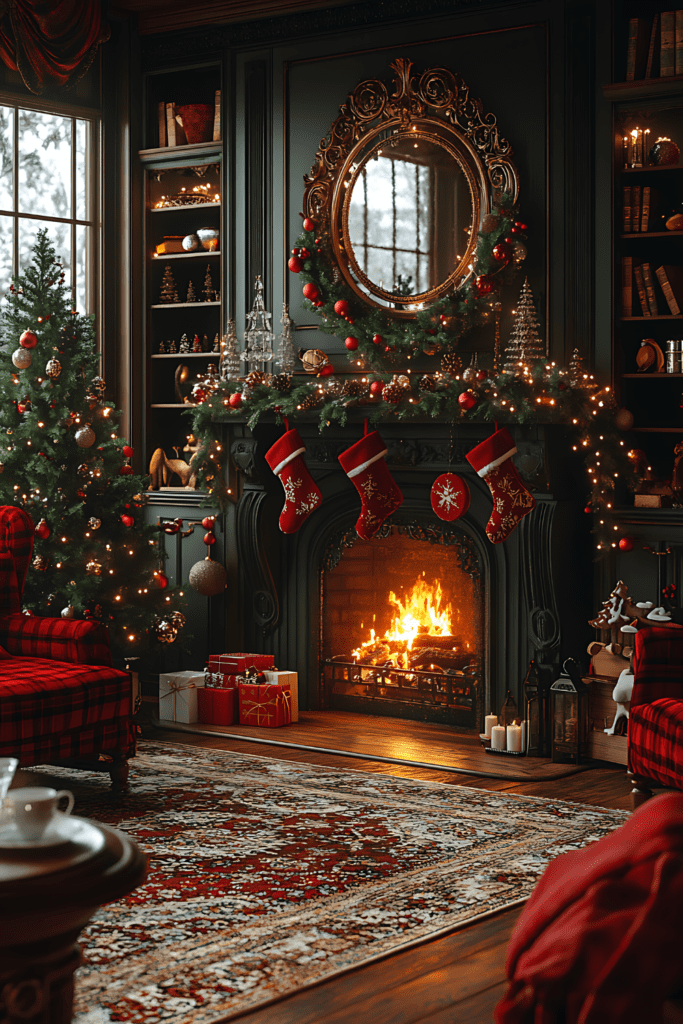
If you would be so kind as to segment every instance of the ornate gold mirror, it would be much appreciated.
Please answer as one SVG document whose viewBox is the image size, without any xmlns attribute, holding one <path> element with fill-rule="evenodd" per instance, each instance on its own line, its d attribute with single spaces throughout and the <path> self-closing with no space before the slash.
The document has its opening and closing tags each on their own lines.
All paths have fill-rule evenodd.
<svg viewBox="0 0 683 1024">
<path fill-rule="evenodd" d="M 378 78 L 361 82 L 349 97 L 319 149 L 304 192 L 305 214 L 316 221 L 318 234 L 328 240 L 336 267 L 353 291 L 369 304 L 406 317 L 457 288 L 471 273 L 480 220 L 505 193 L 513 203 L 518 197 L 519 183 L 510 145 L 500 137 L 494 115 L 482 113 L 481 101 L 472 99 L 462 77 L 443 68 L 431 68 L 418 75 L 412 73 L 412 61 L 401 57 L 390 64 L 395 74 L 392 89 Z"/>
</svg>

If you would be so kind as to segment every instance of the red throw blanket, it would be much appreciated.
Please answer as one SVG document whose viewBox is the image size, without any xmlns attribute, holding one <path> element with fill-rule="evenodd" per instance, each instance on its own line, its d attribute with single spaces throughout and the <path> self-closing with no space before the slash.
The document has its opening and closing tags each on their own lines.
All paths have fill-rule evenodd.
<svg viewBox="0 0 683 1024">
<path fill-rule="evenodd" d="M 658 1024 L 662 1018 L 662 1003 L 683 981 L 683 793 L 670 792 L 653 798 L 639 808 L 621 828 L 591 846 L 562 855 L 550 863 L 526 905 L 511 938 L 506 963 L 508 990 L 495 1009 L 496 1024 Z"/>
</svg>

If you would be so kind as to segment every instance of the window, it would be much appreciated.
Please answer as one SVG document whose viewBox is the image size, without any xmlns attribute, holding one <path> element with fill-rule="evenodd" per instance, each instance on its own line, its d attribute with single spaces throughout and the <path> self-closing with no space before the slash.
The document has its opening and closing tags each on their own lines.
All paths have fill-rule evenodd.
<svg viewBox="0 0 683 1024">
<path fill-rule="evenodd" d="M 95 203 L 94 198 L 96 123 L 88 119 L 26 108 L 5 103 L 0 105 L 0 298 L 6 293 L 13 273 L 21 273 L 31 261 L 31 252 L 38 230 L 45 228 L 64 266 L 65 284 L 71 287 L 75 310 L 86 313 L 95 311 Z"/>
</svg>

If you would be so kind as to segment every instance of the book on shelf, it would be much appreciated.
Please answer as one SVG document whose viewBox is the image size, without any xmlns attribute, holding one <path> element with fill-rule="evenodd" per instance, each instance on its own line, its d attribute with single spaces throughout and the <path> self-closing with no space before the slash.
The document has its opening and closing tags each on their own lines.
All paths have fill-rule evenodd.
<svg viewBox="0 0 683 1024">
<path fill-rule="evenodd" d="M 633 258 L 629 256 L 622 257 L 622 316 L 630 318 L 633 314 Z"/>
<path fill-rule="evenodd" d="M 650 40 L 645 74 L 645 78 L 649 79 L 658 75 L 659 63 L 659 20 L 660 16 L 658 12 L 654 16 L 650 36 Z"/>
<path fill-rule="evenodd" d="M 632 190 L 630 186 L 625 186 L 623 189 L 623 208 L 622 227 L 623 233 L 631 233 L 632 227 L 632 213 L 631 200 Z"/>
<path fill-rule="evenodd" d="M 184 236 L 164 236 L 163 241 L 155 246 L 157 255 L 181 253 L 185 251 L 182 244 Z"/>
<path fill-rule="evenodd" d="M 640 232 L 647 232 L 649 227 L 649 220 L 651 205 L 652 191 L 650 186 L 644 186 L 642 192 L 640 227 Z"/>
<path fill-rule="evenodd" d="M 649 36 L 647 32 L 645 18 L 630 18 L 628 37 L 626 69 L 626 81 L 632 81 L 637 78 L 642 78 L 646 65 Z"/>
<path fill-rule="evenodd" d="M 158 148 L 167 147 L 166 107 L 164 101 L 158 103 Z"/>
<path fill-rule="evenodd" d="M 220 141 L 221 135 L 220 127 L 221 111 L 221 90 L 215 90 L 215 109 L 214 114 L 213 135 L 212 137 L 213 141 Z"/>
<path fill-rule="evenodd" d="M 167 103 L 166 106 L 167 142 L 167 147 L 174 147 L 177 145 L 176 138 L 176 126 L 174 104 L 172 103 Z"/>
<path fill-rule="evenodd" d="M 668 77 L 675 75 L 675 19 L 676 11 L 661 12 L 660 59 L 660 77 Z"/>
<path fill-rule="evenodd" d="M 632 189 L 632 232 L 640 232 L 642 191 L 642 186 L 634 186 Z"/>
<path fill-rule="evenodd" d="M 643 317 L 649 318 L 651 316 L 642 269 L 641 265 L 635 264 L 633 267 L 633 277 L 635 281 Z"/>
<path fill-rule="evenodd" d="M 678 266 L 667 265 L 663 265 L 656 269 L 655 273 L 660 284 L 671 315 L 678 316 L 683 308 L 683 268 Z"/>
<path fill-rule="evenodd" d="M 683 9 L 678 9 L 675 13 L 675 75 L 683 75 Z"/>
<path fill-rule="evenodd" d="M 642 263 L 642 272 L 650 315 L 654 317 L 658 316 L 658 308 L 652 271 L 649 262 Z"/>
</svg>

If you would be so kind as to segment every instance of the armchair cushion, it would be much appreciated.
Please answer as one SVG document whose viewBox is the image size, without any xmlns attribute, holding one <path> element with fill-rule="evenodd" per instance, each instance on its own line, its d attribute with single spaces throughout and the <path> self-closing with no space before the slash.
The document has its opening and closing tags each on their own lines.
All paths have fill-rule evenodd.
<svg viewBox="0 0 683 1024">
<path fill-rule="evenodd" d="M 634 684 L 631 702 L 631 709 L 642 704 L 646 704 L 661 698 L 671 698 L 683 700 L 683 628 L 672 626 L 650 627 L 638 631 L 635 637 Z"/>
<path fill-rule="evenodd" d="M 8 614 L 21 611 L 21 599 L 26 576 L 33 549 L 34 528 L 32 519 L 24 510 L 13 506 L 0 506 L 0 614 Z"/>
<path fill-rule="evenodd" d="M 628 749 L 629 767 L 635 775 L 658 781 L 663 785 L 683 789 L 683 700 L 664 698 L 631 709 L 628 730 Z"/>
<path fill-rule="evenodd" d="M 40 658 L 88 665 L 111 666 L 111 655 L 105 626 L 92 620 L 76 620 L 46 617 L 28 616 L 19 613 L 0 617 L 0 644 L 12 655 L 19 657 Z"/>
</svg>

